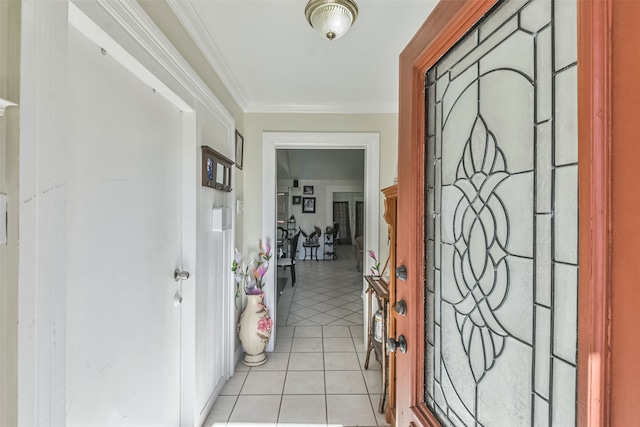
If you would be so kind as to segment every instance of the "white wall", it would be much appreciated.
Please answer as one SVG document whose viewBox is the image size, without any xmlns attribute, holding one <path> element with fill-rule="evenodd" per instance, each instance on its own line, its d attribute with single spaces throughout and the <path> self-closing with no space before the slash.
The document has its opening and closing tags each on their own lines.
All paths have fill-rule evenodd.
<svg viewBox="0 0 640 427">
<path fill-rule="evenodd" d="M 225 207 L 233 209 L 235 194 L 201 186 L 200 167 L 196 177 L 197 195 L 197 258 L 195 275 L 196 283 L 196 368 L 196 403 L 197 415 L 196 424 L 203 422 L 213 401 L 224 385 L 224 361 L 227 350 L 225 346 L 225 329 L 233 329 L 234 325 L 229 325 L 227 309 L 230 305 L 227 300 L 233 297 L 233 282 L 230 271 L 232 257 L 231 252 L 233 244 L 233 230 L 219 231 L 212 231 L 212 207 Z M 234 154 L 233 142 L 228 139 L 227 127 L 211 114 L 203 108 L 197 108 L 197 165 L 202 163 L 202 151 L 200 146 L 209 146 L 226 157 L 232 158 Z M 237 312 L 234 318 L 239 317 Z"/>
<path fill-rule="evenodd" d="M 6 244 L 0 244 L 0 426 L 17 426 L 17 399 L 18 387 L 17 382 L 18 358 L 18 194 L 19 107 L 9 107 L 4 114 L 4 118 L 0 113 L 0 193 L 8 195 L 8 240 Z M 19 104 L 19 67 L 20 1 L 1 1 L 0 6 L 0 98 Z M 5 227 L 1 222 L 0 227 Z"/>
<path fill-rule="evenodd" d="M 267 114 L 247 113 L 245 117 L 245 142 L 244 197 L 245 205 L 243 246 L 251 245 L 255 239 L 262 235 L 262 186 L 260 181 L 262 176 L 262 131 L 292 132 L 378 132 L 380 136 L 380 160 L 379 171 L 380 175 L 379 186 L 380 190 L 393 184 L 397 162 L 397 139 L 398 133 L 397 114 Z M 381 193 L 379 207 L 380 217 L 379 236 L 387 236 L 387 227 L 383 220 L 384 206 Z M 386 259 L 388 252 L 385 239 L 381 239 L 378 251 L 382 259 Z"/>
</svg>

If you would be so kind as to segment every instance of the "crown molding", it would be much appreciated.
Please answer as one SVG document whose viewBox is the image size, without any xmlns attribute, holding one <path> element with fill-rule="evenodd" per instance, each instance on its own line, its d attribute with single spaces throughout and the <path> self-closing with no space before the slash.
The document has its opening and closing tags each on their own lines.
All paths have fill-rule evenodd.
<svg viewBox="0 0 640 427">
<path fill-rule="evenodd" d="M 165 83 L 173 90 L 188 104 L 195 109 L 195 100 L 226 125 L 231 138 L 235 128 L 235 119 L 195 71 L 191 67 L 139 5 L 134 0 L 97 0 L 90 2 L 72 0 L 73 4 L 91 19 L 97 22 L 103 22 L 97 16 L 97 10 L 91 5 L 99 5 L 102 10 L 107 13 L 130 38 L 146 52 L 161 69 L 163 73 L 167 73 L 177 84 Z M 130 41 L 122 39 L 114 33 L 108 35 L 128 50 L 136 51 L 136 47 L 131 45 Z M 141 64 L 151 70 L 158 69 L 152 63 Z"/>
<path fill-rule="evenodd" d="M 176 0 L 166 0 L 167 3 L 186 30 L 227 89 L 235 101 L 243 111 L 246 111 L 249 102 L 240 85 L 234 76 L 216 45 L 215 42 L 200 19 L 198 14 L 191 2 Z"/>
<path fill-rule="evenodd" d="M 248 103 L 245 113 L 271 113 L 290 114 L 294 113 L 303 114 L 398 114 L 398 103 L 375 103 L 371 104 L 365 103 L 353 103 L 317 104 L 265 104 L 267 103 Z"/>
</svg>

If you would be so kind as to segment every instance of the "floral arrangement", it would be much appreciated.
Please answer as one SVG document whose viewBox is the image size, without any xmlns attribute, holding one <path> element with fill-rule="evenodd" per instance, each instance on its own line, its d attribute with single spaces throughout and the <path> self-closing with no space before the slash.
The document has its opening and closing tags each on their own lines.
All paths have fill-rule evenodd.
<svg viewBox="0 0 640 427">
<path fill-rule="evenodd" d="M 257 260 L 253 259 L 245 266 L 242 265 L 244 255 L 236 249 L 231 270 L 234 274 L 236 285 L 236 299 L 240 294 L 240 286 L 242 283 L 246 295 L 259 295 L 263 293 L 262 288 L 265 286 L 264 277 L 268 270 L 268 263 L 272 256 L 271 251 L 271 245 L 267 243 L 266 248 L 263 248 L 262 241 L 259 241 L 259 251 Z"/>
<path fill-rule="evenodd" d="M 376 256 L 375 252 L 372 250 L 368 250 L 368 255 L 372 258 L 374 262 L 374 266 L 372 267 L 371 268 L 371 274 L 375 276 L 380 276 L 380 263 Z"/>
</svg>

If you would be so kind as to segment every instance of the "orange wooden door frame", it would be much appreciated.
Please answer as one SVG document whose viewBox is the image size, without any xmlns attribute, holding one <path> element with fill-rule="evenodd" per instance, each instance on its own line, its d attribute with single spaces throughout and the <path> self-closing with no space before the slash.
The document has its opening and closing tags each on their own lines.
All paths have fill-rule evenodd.
<svg viewBox="0 0 640 427">
<path fill-rule="evenodd" d="M 578 426 L 609 426 L 611 352 L 609 348 L 611 295 L 611 159 L 611 17 L 614 0 L 578 0 L 578 77 L 579 133 L 579 263 L 578 400 Z M 440 426 L 424 403 L 424 261 L 424 201 L 425 117 L 424 80 L 426 71 L 495 4 L 498 0 L 441 0 L 400 56 L 400 87 L 398 177 L 398 224 L 397 265 L 406 265 L 408 272 L 407 281 L 397 283 L 397 300 L 404 299 L 409 304 L 407 316 L 397 318 L 396 335 L 404 334 L 408 343 L 408 352 L 396 356 L 396 426 Z"/>
</svg>

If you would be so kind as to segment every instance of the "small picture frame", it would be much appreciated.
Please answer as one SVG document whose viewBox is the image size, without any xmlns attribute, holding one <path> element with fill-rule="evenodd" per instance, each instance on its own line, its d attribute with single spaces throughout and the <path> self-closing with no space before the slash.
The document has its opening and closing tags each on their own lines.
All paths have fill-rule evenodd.
<svg viewBox="0 0 640 427">
<path fill-rule="evenodd" d="M 303 185 L 303 194 L 306 195 L 313 195 L 314 193 L 314 186 L 309 185 L 305 185 L 304 187 Z"/>
<path fill-rule="evenodd" d="M 235 164 L 238 169 L 242 170 L 243 168 L 243 157 L 244 139 L 242 135 L 236 130 L 235 153 Z"/>
<path fill-rule="evenodd" d="M 315 213 L 316 211 L 316 198 L 314 197 L 303 197 L 302 200 L 302 213 Z"/>
<path fill-rule="evenodd" d="M 224 191 L 229 193 L 232 189 L 231 184 L 231 169 L 233 165 L 232 161 L 208 146 L 202 146 L 202 186 Z"/>
<path fill-rule="evenodd" d="M 297 205 L 301 204 L 301 196 L 292 196 L 292 203 L 293 205 Z"/>
</svg>

